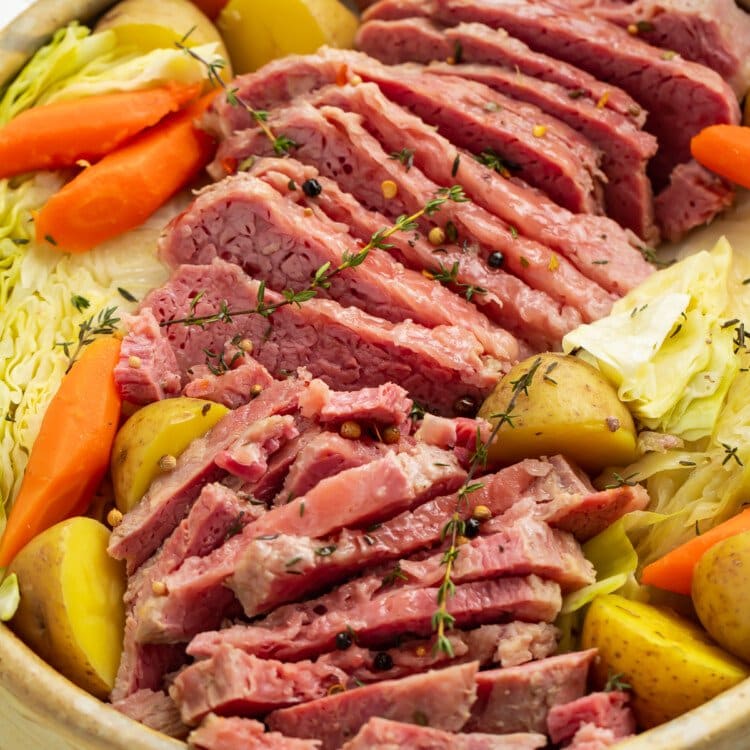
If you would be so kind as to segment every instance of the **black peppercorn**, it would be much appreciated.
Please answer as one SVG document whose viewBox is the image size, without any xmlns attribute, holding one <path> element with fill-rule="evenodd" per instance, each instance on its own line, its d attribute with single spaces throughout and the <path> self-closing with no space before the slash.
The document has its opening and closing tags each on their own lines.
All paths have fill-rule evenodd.
<svg viewBox="0 0 750 750">
<path fill-rule="evenodd" d="M 502 252 L 497 251 L 490 254 L 487 261 L 489 266 L 492 268 L 497 269 L 502 267 L 504 262 L 504 256 Z"/>
<path fill-rule="evenodd" d="M 346 631 L 342 631 L 337 634 L 335 639 L 336 645 L 337 650 L 346 650 L 352 646 L 353 640 L 350 633 Z"/>
<path fill-rule="evenodd" d="M 389 671 L 393 666 L 393 658 L 386 652 L 378 652 L 374 658 L 373 665 L 374 670 L 379 671 Z"/>
<path fill-rule="evenodd" d="M 481 522 L 477 519 L 472 517 L 468 519 L 465 523 L 464 536 L 470 539 L 474 539 L 478 536 L 481 524 Z"/>
<path fill-rule="evenodd" d="M 312 198 L 316 197 L 320 195 L 322 191 L 322 187 L 320 183 L 315 179 L 308 179 L 302 183 L 302 189 L 306 196 Z"/>
<path fill-rule="evenodd" d="M 455 414 L 459 416 L 463 416 L 467 417 L 474 416 L 478 407 L 476 400 L 472 397 L 467 395 L 460 398 L 455 401 L 453 406 Z"/>
</svg>

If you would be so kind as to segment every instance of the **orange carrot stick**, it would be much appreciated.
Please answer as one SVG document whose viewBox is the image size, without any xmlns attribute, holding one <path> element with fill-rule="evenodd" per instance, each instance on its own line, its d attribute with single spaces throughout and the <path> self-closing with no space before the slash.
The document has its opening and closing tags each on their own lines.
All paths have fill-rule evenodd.
<svg viewBox="0 0 750 750">
<path fill-rule="evenodd" d="M 746 510 L 676 548 L 658 560 L 645 567 L 640 582 L 681 594 L 690 595 L 694 569 L 701 556 L 715 544 L 727 538 L 746 531 L 750 531 L 750 507 Z"/>
<path fill-rule="evenodd" d="M 148 130 L 79 174 L 48 201 L 36 217 L 36 238 L 38 242 L 46 241 L 64 251 L 84 252 L 104 241 L 138 226 L 182 187 L 195 177 L 210 159 L 213 152 L 213 142 L 210 136 L 194 126 L 194 120 L 206 110 L 215 94 L 212 93 Z"/>
<path fill-rule="evenodd" d="M 119 357 L 120 341 L 112 336 L 96 340 L 87 347 L 62 381 L 45 414 L 39 433 L 33 446 L 18 495 L 10 511 L 4 535 L 0 539 L 0 568 L 6 567 L 25 544 L 38 534 L 61 520 L 84 513 L 109 465 L 111 448 L 118 425 L 121 401 L 114 382 L 113 371 Z"/>
<path fill-rule="evenodd" d="M 723 124 L 710 126 L 703 130 L 691 139 L 691 152 L 694 158 L 705 167 L 736 184 L 746 187 L 750 187 L 750 128 L 741 126 Z"/>
<path fill-rule="evenodd" d="M 35 107 L 20 114 L 0 130 L 0 178 L 38 169 L 51 169 L 74 166 L 81 159 L 89 161 L 97 160 L 146 128 L 156 124 L 171 112 L 177 111 L 186 103 L 199 95 L 201 84 L 174 85 L 139 91 L 113 93 Z"/>
</svg>

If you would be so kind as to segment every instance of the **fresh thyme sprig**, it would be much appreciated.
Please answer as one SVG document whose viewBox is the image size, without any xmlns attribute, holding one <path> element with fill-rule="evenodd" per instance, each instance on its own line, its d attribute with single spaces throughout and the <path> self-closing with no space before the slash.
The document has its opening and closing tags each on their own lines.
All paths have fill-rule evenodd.
<svg viewBox="0 0 750 750">
<path fill-rule="evenodd" d="M 70 341 L 56 342 L 54 346 L 62 348 L 65 355 L 68 359 L 68 363 L 65 373 L 69 372 L 83 348 L 93 342 L 97 336 L 106 335 L 112 335 L 116 330 L 120 320 L 117 316 L 117 307 L 113 306 L 102 310 L 95 316 L 90 316 L 78 325 L 77 341 Z"/>
<path fill-rule="evenodd" d="M 308 286 L 298 292 L 290 289 L 282 291 L 283 301 L 267 304 L 265 300 L 265 282 L 260 282 L 257 294 L 255 307 L 241 310 L 230 310 L 226 300 L 221 302 L 218 311 L 204 316 L 194 315 L 197 303 L 204 293 L 200 293 L 192 299 L 188 315 L 182 318 L 172 318 L 161 322 L 160 327 L 168 327 L 176 324 L 204 326 L 217 322 L 230 323 L 237 317 L 257 314 L 267 318 L 282 307 L 294 304 L 299 306 L 317 295 L 319 288 L 329 288 L 333 278 L 345 270 L 359 266 L 365 261 L 371 251 L 375 249 L 389 249 L 392 245 L 386 240 L 398 232 L 408 232 L 417 228 L 417 220 L 423 216 L 430 216 L 437 212 L 447 201 L 462 202 L 468 201 L 461 186 L 455 185 L 449 188 L 440 188 L 434 198 L 430 199 L 423 207 L 409 216 L 401 215 L 392 226 L 383 228 L 374 233 L 366 245 L 356 253 L 345 252 L 339 265 L 332 268 L 330 262 L 326 262 L 315 271 Z"/>
<path fill-rule="evenodd" d="M 461 514 L 462 505 L 470 494 L 482 488 L 484 483 L 473 481 L 479 468 L 487 464 L 489 448 L 504 423 L 513 428 L 513 411 L 521 394 L 528 396 L 528 389 L 542 361 L 538 356 L 524 374 L 510 384 L 514 387 L 504 412 L 492 415 L 496 421 L 486 441 L 482 441 L 479 428 L 477 432 L 475 449 L 471 457 L 468 472 L 463 484 L 458 490 L 456 506 L 450 519 L 442 529 L 441 540 L 450 539 L 449 546 L 442 558 L 442 563 L 445 567 L 443 579 L 438 589 L 437 598 L 438 607 L 432 617 L 432 629 L 436 633 L 435 648 L 450 658 L 454 656 L 452 645 L 445 632 L 453 627 L 455 619 L 448 611 L 448 600 L 455 592 L 455 584 L 452 578 L 453 569 L 460 550 L 458 541 L 464 534 L 466 526 Z"/>
<path fill-rule="evenodd" d="M 205 59 L 186 44 L 188 39 L 196 28 L 192 27 L 179 41 L 175 42 L 175 46 L 200 63 L 206 68 L 209 83 L 216 88 L 222 88 L 226 95 L 226 100 L 230 105 L 242 107 L 251 117 L 272 144 L 275 153 L 279 156 L 287 154 L 298 145 L 292 139 L 282 134 L 277 136 L 268 124 L 268 112 L 254 109 L 251 105 L 239 96 L 237 88 L 230 88 L 222 77 L 221 73 L 226 67 L 226 61 L 219 56 L 210 61 Z"/>
</svg>

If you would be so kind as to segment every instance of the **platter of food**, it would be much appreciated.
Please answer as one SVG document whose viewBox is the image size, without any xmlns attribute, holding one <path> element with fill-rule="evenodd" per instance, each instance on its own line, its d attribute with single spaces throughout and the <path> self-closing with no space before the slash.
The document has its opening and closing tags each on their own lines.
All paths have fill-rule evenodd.
<svg viewBox="0 0 750 750">
<path fill-rule="evenodd" d="M 0 732 L 0 748 L 169 750 L 424 748 L 690 750 L 738 748 L 750 729 L 750 609 L 741 593 L 750 583 L 750 341 L 744 325 L 750 311 L 750 129 L 741 124 L 750 78 L 750 16 L 731 0 L 381 0 L 356 4 L 334 0 L 38 0 L 0 31 Z"/>
</svg>

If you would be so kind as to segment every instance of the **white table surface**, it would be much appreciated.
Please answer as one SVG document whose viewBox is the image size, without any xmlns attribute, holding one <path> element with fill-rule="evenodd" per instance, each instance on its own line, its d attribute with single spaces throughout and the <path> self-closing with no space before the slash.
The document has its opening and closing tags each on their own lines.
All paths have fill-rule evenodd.
<svg viewBox="0 0 750 750">
<path fill-rule="evenodd" d="M 0 28 L 1 28 L 7 25 L 23 10 L 31 5 L 34 0 L 0 0 Z"/>
</svg>

